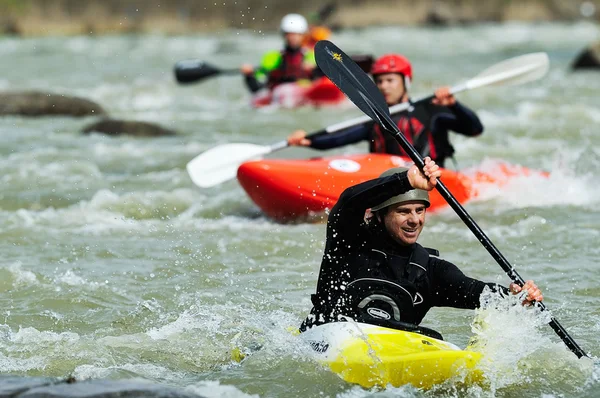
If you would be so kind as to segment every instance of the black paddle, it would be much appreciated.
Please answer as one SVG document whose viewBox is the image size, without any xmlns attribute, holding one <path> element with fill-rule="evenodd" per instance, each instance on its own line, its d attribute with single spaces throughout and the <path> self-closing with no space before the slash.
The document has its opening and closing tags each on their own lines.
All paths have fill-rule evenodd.
<svg viewBox="0 0 600 398">
<path fill-rule="evenodd" d="M 350 58 L 331 42 L 324 40 L 317 43 L 315 47 L 315 57 L 318 66 L 341 91 L 367 115 L 389 133 L 392 134 L 412 160 L 422 170 L 424 166 L 424 162 L 421 156 L 407 140 L 396 124 L 391 118 L 385 99 L 369 76 L 364 73 Z M 500 252 L 441 181 L 437 180 L 436 188 L 442 196 L 502 268 L 512 281 L 522 286 L 525 282 L 504 256 Z M 571 337 L 555 318 L 551 317 L 550 325 L 570 350 L 580 358 L 587 355 Z M 542 310 L 546 310 L 545 303 L 536 303 Z"/>
<path fill-rule="evenodd" d="M 200 60 L 184 60 L 176 63 L 174 71 L 176 79 L 180 84 L 186 84 L 200 81 L 210 77 L 225 74 L 240 74 L 240 69 L 221 69 Z"/>
<path fill-rule="evenodd" d="M 175 64 L 174 71 L 177 82 L 181 84 L 187 84 L 199 82 L 210 77 L 222 75 L 232 75 L 241 74 L 240 68 L 222 69 L 197 59 L 181 60 Z M 355 55 L 351 57 L 364 71 L 369 72 L 372 64 L 374 61 L 372 55 Z"/>
</svg>

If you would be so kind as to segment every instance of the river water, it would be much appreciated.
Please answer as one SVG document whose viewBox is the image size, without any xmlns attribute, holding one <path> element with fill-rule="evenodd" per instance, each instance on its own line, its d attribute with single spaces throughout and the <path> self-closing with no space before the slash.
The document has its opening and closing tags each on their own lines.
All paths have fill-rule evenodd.
<svg viewBox="0 0 600 398">
<path fill-rule="evenodd" d="M 81 128 L 95 119 L 3 117 L 0 121 L 0 334 L 0 373 L 106 379 L 140 377 L 198 392 L 211 397 L 280 396 L 521 397 L 593 397 L 600 386 L 600 367 L 592 361 L 575 359 L 535 311 L 512 307 L 473 311 L 449 309 L 432 310 L 423 323 L 442 332 L 446 339 L 464 347 L 475 332 L 486 341 L 488 385 L 467 387 L 451 382 L 426 393 L 410 387 L 368 391 L 346 383 L 314 362 L 289 328 L 299 324 L 310 308 L 309 295 L 314 291 L 324 242 L 324 223 L 283 225 L 264 218 L 234 180 L 204 191 L 194 186 L 186 173 L 185 164 L 204 150 L 227 142 L 273 143 L 298 127 L 311 131 L 361 114 L 350 105 L 327 109 L 251 110 L 241 77 L 222 77 L 184 88 L 175 84 L 171 67 L 180 59 L 200 58 L 226 68 L 259 60 L 261 52 L 280 47 L 279 36 L 232 31 L 215 35 L 0 38 L 0 90 L 37 89 L 86 97 L 100 103 L 115 117 L 158 123 L 180 131 L 177 137 L 146 139 L 80 135 Z M 499 159 L 550 172 L 550 178 L 520 178 L 500 190 L 491 187 L 466 208 L 525 279 L 534 279 L 542 288 L 551 312 L 592 357 L 599 355 L 600 307 L 599 237 L 600 109 L 600 73 L 572 73 L 568 67 L 575 54 L 600 34 L 599 26 L 582 24 L 514 24 L 435 29 L 394 27 L 341 32 L 331 39 L 347 52 L 380 54 L 401 51 L 413 61 L 415 96 L 430 94 L 437 85 L 457 83 L 506 58 L 529 52 L 547 51 L 552 62 L 549 74 L 538 82 L 511 88 L 487 88 L 461 94 L 459 99 L 477 111 L 487 129 L 479 139 L 453 137 L 460 167 L 488 167 Z M 472 277 L 508 284 L 507 277 L 451 210 L 430 215 L 420 242 L 434 248 Z M 306 149 L 278 151 L 277 156 L 303 158 L 320 154 Z M 239 365 L 231 356 L 239 351 L 256 351 Z M 335 153 L 354 153 L 366 150 L 365 144 L 339 149 Z"/>
</svg>

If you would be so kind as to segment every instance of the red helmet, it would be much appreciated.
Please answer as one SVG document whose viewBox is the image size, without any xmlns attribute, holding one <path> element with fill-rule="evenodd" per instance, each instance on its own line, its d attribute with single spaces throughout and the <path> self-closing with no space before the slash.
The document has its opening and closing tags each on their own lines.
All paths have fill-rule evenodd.
<svg viewBox="0 0 600 398">
<path fill-rule="evenodd" d="M 399 73 L 403 75 L 406 79 L 412 79 L 412 67 L 408 59 L 402 55 L 396 54 L 386 54 L 376 60 L 371 69 L 371 74 L 374 75 L 389 73 Z"/>
</svg>

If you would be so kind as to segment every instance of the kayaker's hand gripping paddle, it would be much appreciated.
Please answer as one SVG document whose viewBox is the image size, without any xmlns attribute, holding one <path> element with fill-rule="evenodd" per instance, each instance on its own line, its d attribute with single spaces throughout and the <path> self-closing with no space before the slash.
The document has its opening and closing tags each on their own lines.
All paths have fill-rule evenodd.
<svg viewBox="0 0 600 398">
<path fill-rule="evenodd" d="M 407 140 L 391 117 L 389 109 L 383 96 L 369 76 L 362 71 L 349 57 L 330 41 L 323 40 L 317 43 L 315 47 L 315 56 L 318 66 L 335 85 L 359 108 L 368 116 L 394 137 L 416 165 L 422 170 L 424 166 L 424 162 L 421 156 Z M 436 189 L 502 268 L 512 281 L 522 286 L 525 282 L 522 278 L 455 198 L 442 182 L 438 179 Z M 571 337 L 555 318 L 551 317 L 550 325 L 570 350 L 580 358 L 587 355 Z M 546 310 L 544 303 L 536 303 L 542 310 Z"/>
</svg>

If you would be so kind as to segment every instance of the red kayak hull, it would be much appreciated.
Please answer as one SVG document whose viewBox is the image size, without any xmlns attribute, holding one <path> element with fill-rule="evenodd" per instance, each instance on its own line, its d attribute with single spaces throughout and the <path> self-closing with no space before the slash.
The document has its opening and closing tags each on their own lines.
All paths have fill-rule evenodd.
<svg viewBox="0 0 600 398">
<path fill-rule="evenodd" d="M 345 96 L 327 77 L 323 77 L 311 82 L 303 81 L 280 84 L 272 90 L 255 95 L 252 100 L 252 106 L 257 107 L 262 107 L 271 105 L 292 108 L 302 106 L 329 106 L 339 104 L 345 100 Z"/>
<path fill-rule="evenodd" d="M 254 161 L 243 163 L 238 169 L 237 178 L 243 188 L 256 205 L 268 216 L 279 221 L 286 222 L 320 217 L 334 206 L 341 194 L 347 187 L 378 177 L 382 172 L 390 168 L 412 164 L 409 159 L 383 154 L 361 154 L 359 155 L 323 157 L 304 160 L 276 159 Z M 467 175 L 447 169 L 442 170 L 442 181 L 461 204 L 477 196 L 477 192 L 474 186 L 480 183 L 502 185 L 508 182 L 511 177 L 527 175 L 532 171 L 523 167 L 506 164 L 502 164 L 491 172 L 476 171 Z M 435 189 L 430 193 L 431 211 L 436 211 L 447 206 L 446 202 Z"/>
</svg>

